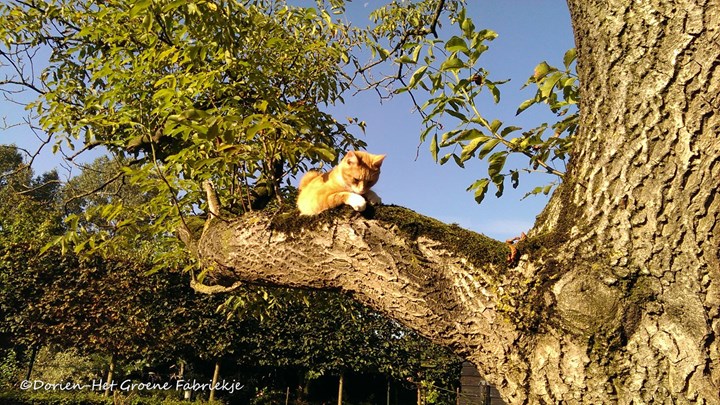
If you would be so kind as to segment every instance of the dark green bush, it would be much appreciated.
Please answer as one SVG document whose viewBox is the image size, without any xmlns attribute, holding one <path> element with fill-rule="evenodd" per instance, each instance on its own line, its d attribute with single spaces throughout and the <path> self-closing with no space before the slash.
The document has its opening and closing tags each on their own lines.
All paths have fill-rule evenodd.
<svg viewBox="0 0 720 405">
<path fill-rule="evenodd" d="M 92 392 L 43 391 L 29 391 L 9 390 L 0 392 L 0 404 L 7 405 L 112 405 L 116 404 L 127 405 L 181 405 L 196 404 L 223 405 L 223 403 L 218 401 L 209 402 L 205 401 L 188 401 L 156 395 L 147 397 L 117 395 L 114 397 L 105 397 L 98 393 Z"/>
<path fill-rule="evenodd" d="M 5 391 L 0 393 L 0 403 L 7 405 L 112 405 L 114 399 L 103 397 L 95 393 L 87 392 L 65 392 L 43 391 Z"/>
</svg>

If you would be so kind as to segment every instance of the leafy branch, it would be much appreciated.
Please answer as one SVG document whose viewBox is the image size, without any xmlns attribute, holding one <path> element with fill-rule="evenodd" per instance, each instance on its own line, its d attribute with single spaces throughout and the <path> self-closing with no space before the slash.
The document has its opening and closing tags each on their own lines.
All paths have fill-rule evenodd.
<svg viewBox="0 0 720 405">
<path fill-rule="evenodd" d="M 533 84 L 537 87 L 536 95 L 519 106 L 517 115 L 536 104 L 545 104 L 560 119 L 552 125 L 545 123 L 516 135 L 522 128 L 485 118 L 478 107 L 477 99 L 487 91 L 497 105 L 500 101 L 499 86 L 506 81 L 490 81 L 487 71 L 477 66 L 480 56 L 489 48 L 485 43 L 496 38 L 497 34 L 489 30 L 476 30 L 473 21 L 461 10 L 454 21 L 460 32 L 446 41 L 427 41 L 426 57 L 419 63 L 420 50 L 416 49 L 411 57 L 399 58 L 396 63 L 420 65 L 412 74 L 408 83 L 395 93 L 407 93 L 422 116 L 425 127 L 420 136 L 421 144 L 430 138 L 430 154 L 442 165 L 451 159 L 461 168 L 473 157 L 487 162 L 487 177 L 476 180 L 468 187 L 468 191 L 474 191 L 476 201 L 482 202 L 491 183 L 495 185 L 498 198 L 503 194 L 505 182 L 508 178 L 513 188 L 518 188 L 521 172 L 531 173 L 539 171 L 555 176 L 562 181 L 563 171 L 556 168 L 556 160 L 564 164 L 569 157 L 578 120 L 577 103 L 579 98 L 577 76 L 574 72 L 575 49 L 568 50 L 563 59 L 564 71 L 541 62 L 523 87 Z M 524 169 L 506 169 L 507 158 L 513 155 L 522 155 L 528 160 L 528 167 Z M 541 193 L 548 194 L 557 181 L 549 185 L 532 189 L 527 195 Z M 417 94 L 421 89 L 429 97 L 423 104 L 419 104 Z M 452 130 L 444 130 L 447 119 L 454 121 Z M 440 155 L 440 150 L 451 147 L 450 153 Z M 554 129 L 552 136 L 545 135 L 546 129 Z M 438 61 L 436 54 L 445 55 Z"/>
</svg>

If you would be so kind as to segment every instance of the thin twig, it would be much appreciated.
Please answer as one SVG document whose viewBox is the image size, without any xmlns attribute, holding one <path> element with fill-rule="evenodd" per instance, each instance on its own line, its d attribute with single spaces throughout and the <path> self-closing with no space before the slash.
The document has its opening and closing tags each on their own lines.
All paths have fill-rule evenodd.
<svg viewBox="0 0 720 405">
<path fill-rule="evenodd" d="M 157 163 L 156 152 L 154 146 L 154 142 L 151 141 L 150 144 L 152 154 L 153 164 L 159 176 L 167 186 L 170 192 L 173 202 L 173 203 L 178 210 L 178 214 L 181 220 L 182 224 L 183 230 L 189 234 L 193 234 L 192 233 L 182 213 L 181 207 L 174 190 Z"/>
<path fill-rule="evenodd" d="M 85 144 L 85 146 L 71 156 L 65 156 L 66 160 L 72 161 L 78 156 L 84 152 L 88 150 L 90 150 L 98 146 L 104 145 L 103 144 L 103 143 L 99 141 L 90 141 Z"/>
<path fill-rule="evenodd" d="M 59 180 L 50 180 L 38 185 L 31 188 L 27 188 L 27 189 L 22 191 L 18 191 L 17 194 L 22 195 L 29 194 L 51 184 L 61 184 L 63 183 Z"/>
<path fill-rule="evenodd" d="M 99 186 L 89 191 L 72 197 L 65 201 L 64 204 L 65 209 L 67 210 L 67 205 L 71 202 L 75 200 L 83 198 L 96 193 L 102 190 L 109 185 L 123 176 L 124 174 L 121 170 L 120 172 Z"/>
</svg>

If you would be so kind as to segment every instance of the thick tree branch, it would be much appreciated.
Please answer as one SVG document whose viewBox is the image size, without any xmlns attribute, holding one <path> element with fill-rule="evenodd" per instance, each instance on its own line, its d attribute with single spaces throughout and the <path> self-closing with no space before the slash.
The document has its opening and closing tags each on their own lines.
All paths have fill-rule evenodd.
<svg viewBox="0 0 720 405">
<path fill-rule="evenodd" d="M 439 0 L 429 27 L 429 32 L 432 33 L 435 38 L 438 38 L 438 35 L 436 29 L 441 15 L 444 7 L 445 0 Z"/>
<path fill-rule="evenodd" d="M 215 280 L 216 286 L 202 286 L 202 290 L 213 289 L 221 291 L 234 286 L 240 281 L 305 288 L 336 289 L 352 294 L 358 300 L 402 322 L 438 343 L 451 347 L 458 353 L 481 365 L 485 376 L 494 376 L 494 381 L 503 381 L 503 373 L 518 372 L 518 364 L 507 364 L 519 357 L 514 342 L 521 337 L 517 326 L 497 309 L 501 300 L 496 281 L 506 277 L 508 248 L 505 244 L 455 226 L 450 226 L 400 207 L 383 206 L 368 215 L 374 218 L 369 219 L 348 210 L 333 210 L 316 217 L 301 217 L 294 211 L 280 213 L 252 212 L 234 221 L 211 219 L 197 245 L 198 255 L 212 271 L 209 277 Z"/>
</svg>

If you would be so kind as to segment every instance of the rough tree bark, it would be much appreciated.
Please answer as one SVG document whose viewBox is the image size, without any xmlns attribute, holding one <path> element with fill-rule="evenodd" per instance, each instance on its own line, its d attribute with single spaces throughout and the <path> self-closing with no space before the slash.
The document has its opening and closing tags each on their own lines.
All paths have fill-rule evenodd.
<svg viewBox="0 0 720 405">
<path fill-rule="evenodd" d="M 717 189 L 720 172 L 720 5 L 717 0 L 590 1 L 568 0 L 578 48 L 578 71 L 581 83 L 581 126 L 568 173 L 520 249 L 520 261 L 507 266 L 505 244 L 426 218 L 399 207 L 380 207 L 366 217 L 337 210 L 311 219 L 298 219 L 295 214 L 255 213 L 230 222 L 212 218 L 195 247 L 220 284 L 241 280 L 292 286 L 343 290 L 470 359 L 510 403 L 720 403 L 720 262 L 720 200 Z"/>
</svg>

